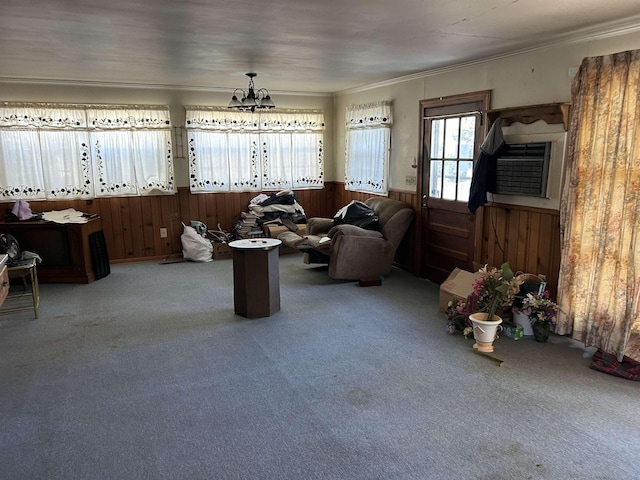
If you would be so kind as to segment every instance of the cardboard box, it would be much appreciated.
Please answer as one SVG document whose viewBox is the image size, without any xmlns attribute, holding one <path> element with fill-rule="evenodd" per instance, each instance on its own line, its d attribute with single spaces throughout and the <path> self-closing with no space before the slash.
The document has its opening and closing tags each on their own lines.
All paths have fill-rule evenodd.
<svg viewBox="0 0 640 480">
<path fill-rule="evenodd" d="M 226 243 L 220 242 L 212 242 L 213 248 L 213 260 L 223 259 L 227 259 L 232 258 L 233 254 L 232 248 Z"/>
<path fill-rule="evenodd" d="M 517 340 L 524 338 L 524 329 L 519 326 L 514 326 L 507 324 L 503 323 L 502 325 L 503 331 L 502 329 L 501 335 Z"/>
<path fill-rule="evenodd" d="M 440 312 L 445 312 L 449 301 L 454 301 L 459 299 L 464 300 L 473 292 L 473 284 L 476 279 L 480 278 L 480 274 L 476 272 L 470 272 L 456 268 L 455 268 L 446 280 L 440 285 L 439 308 Z"/>
</svg>

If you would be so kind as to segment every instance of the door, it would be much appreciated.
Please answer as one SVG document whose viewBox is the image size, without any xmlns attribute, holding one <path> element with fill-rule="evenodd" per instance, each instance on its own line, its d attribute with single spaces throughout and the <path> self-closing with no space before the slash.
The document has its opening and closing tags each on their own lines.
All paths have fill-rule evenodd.
<svg viewBox="0 0 640 480">
<path fill-rule="evenodd" d="M 476 215 L 472 215 L 467 208 L 474 163 L 485 133 L 483 118 L 489 104 L 489 91 L 421 102 L 422 123 L 421 136 L 421 220 L 420 224 L 421 276 L 441 284 L 455 267 L 467 270 L 473 270 L 476 229 Z"/>
</svg>

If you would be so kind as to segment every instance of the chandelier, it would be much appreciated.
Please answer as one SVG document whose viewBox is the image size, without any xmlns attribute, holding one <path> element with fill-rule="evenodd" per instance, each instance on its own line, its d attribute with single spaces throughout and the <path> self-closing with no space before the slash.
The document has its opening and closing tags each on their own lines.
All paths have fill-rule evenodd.
<svg viewBox="0 0 640 480">
<path fill-rule="evenodd" d="M 270 96 L 268 90 L 264 88 L 254 91 L 254 85 L 253 78 L 258 75 L 255 73 L 245 73 L 250 79 L 248 89 L 248 91 L 240 88 L 236 88 L 233 93 L 233 95 L 228 107 L 246 111 L 250 110 L 252 112 L 256 109 L 268 109 L 275 108 L 275 105 Z M 242 91 L 242 99 L 239 101 L 235 92 Z"/>
</svg>

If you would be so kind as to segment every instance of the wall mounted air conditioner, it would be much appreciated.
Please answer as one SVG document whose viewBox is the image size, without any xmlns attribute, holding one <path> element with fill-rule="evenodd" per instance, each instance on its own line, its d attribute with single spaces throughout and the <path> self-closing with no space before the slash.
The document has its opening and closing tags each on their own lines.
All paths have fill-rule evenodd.
<svg viewBox="0 0 640 480">
<path fill-rule="evenodd" d="M 551 142 L 532 142 L 528 143 L 508 143 L 503 146 L 496 160 L 495 194 L 539 197 L 543 198 L 547 197 L 547 183 L 549 175 L 549 169 L 551 154 Z"/>
</svg>

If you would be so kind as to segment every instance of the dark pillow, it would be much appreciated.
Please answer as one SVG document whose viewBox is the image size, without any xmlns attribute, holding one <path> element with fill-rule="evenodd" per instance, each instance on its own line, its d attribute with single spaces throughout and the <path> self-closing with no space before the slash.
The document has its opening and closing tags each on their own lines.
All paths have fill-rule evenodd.
<svg viewBox="0 0 640 480">
<path fill-rule="evenodd" d="M 375 212 L 367 205 L 363 202 L 354 200 L 347 205 L 341 208 L 334 216 L 334 225 L 345 224 L 349 224 L 357 226 L 364 229 L 373 230 L 378 230 L 379 226 L 379 219 Z"/>
</svg>

